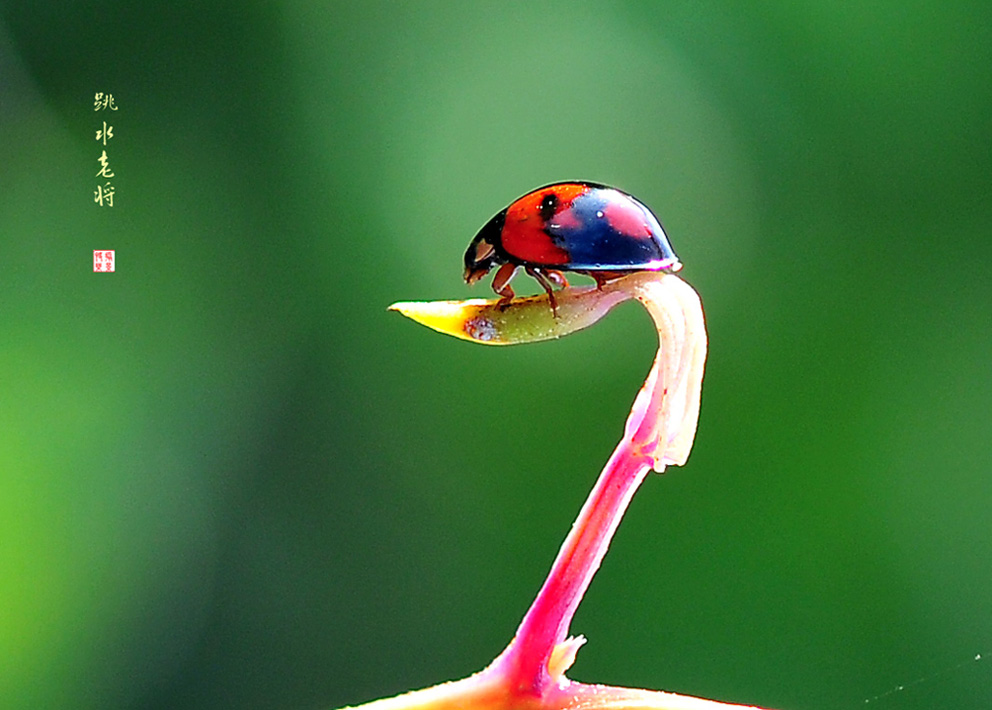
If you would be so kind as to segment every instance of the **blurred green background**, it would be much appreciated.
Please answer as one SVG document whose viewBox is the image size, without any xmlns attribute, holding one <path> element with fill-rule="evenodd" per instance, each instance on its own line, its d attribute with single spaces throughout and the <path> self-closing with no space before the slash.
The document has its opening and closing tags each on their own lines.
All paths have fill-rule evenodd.
<svg viewBox="0 0 992 710">
<path fill-rule="evenodd" d="M 627 305 L 594 329 L 556 343 L 497 350 L 445 339 L 384 310 L 391 301 L 488 295 L 460 282 L 462 251 L 480 225 L 519 194 L 553 180 L 581 178 L 617 184 L 657 211 L 706 307 L 711 344 L 699 434 L 690 464 L 645 482 L 572 626 L 590 639 L 569 675 L 579 680 L 655 688 L 788 709 L 852 709 L 900 684 L 927 681 L 874 701 L 878 709 L 992 707 L 992 662 L 968 660 L 992 649 L 992 7 L 986 2 L 724 2 L 392 3 L 5 3 L 0 13 L 0 118 L 4 147 L 0 217 L 0 702 L 3 708 L 335 708 L 466 675 L 484 666 L 508 642 L 611 448 L 655 350 L 653 330 L 636 305 Z M 96 91 L 112 93 L 114 207 L 97 207 Z M 116 274 L 92 274 L 92 250 L 116 249 Z"/>
</svg>

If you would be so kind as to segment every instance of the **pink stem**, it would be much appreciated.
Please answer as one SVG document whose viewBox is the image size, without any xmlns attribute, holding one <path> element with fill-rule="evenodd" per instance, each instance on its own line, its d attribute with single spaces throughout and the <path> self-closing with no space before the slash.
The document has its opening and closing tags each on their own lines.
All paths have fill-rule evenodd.
<svg viewBox="0 0 992 710">
<path fill-rule="evenodd" d="M 523 692 L 541 693 L 552 679 L 548 671 L 548 661 L 555 646 L 565 640 L 573 615 L 608 549 L 611 540 L 632 497 L 652 466 L 652 460 L 634 449 L 626 436 L 619 444 L 600 475 L 562 547 L 543 586 L 524 618 L 513 640 L 490 668 L 499 668 L 510 677 L 512 686 Z"/>
</svg>

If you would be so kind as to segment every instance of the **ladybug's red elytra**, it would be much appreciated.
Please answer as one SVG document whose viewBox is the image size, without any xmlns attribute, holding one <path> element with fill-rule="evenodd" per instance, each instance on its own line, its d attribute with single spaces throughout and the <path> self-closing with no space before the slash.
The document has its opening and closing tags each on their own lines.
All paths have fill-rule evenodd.
<svg viewBox="0 0 992 710">
<path fill-rule="evenodd" d="M 481 279 L 494 267 L 499 266 L 492 284 L 503 305 L 515 296 L 509 282 L 520 266 L 548 292 L 553 309 L 556 303 L 551 285 L 568 286 L 563 271 L 571 271 L 592 276 L 600 284 L 627 273 L 643 270 L 677 272 L 681 266 L 658 219 L 645 205 L 630 195 L 612 187 L 590 182 L 562 182 L 541 187 L 517 199 L 486 223 L 471 242 L 465 255 L 465 279 L 470 285 Z"/>
</svg>

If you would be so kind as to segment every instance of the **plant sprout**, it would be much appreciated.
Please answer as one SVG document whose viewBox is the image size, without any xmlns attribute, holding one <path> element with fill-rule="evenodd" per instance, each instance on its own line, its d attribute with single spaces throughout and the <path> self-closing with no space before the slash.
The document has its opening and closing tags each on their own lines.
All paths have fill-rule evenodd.
<svg viewBox="0 0 992 710">
<path fill-rule="evenodd" d="M 396 303 L 390 308 L 440 332 L 477 343 L 493 345 L 511 345 L 558 338 L 594 324 L 618 303 L 635 298 L 647 308 L 659 333 L 659 349 L 650 372 L 634 402 L 621 439 L 584 504 L 543 585 L 508 646 L 488 667 L 470 677 L 359 706 L 364 710 L 442 710 L 472 708 L 483 710 L 537 710 L 650 708 L 658 710 L 727 710 L 747 707 L 666 692 L 580 683 L 565 676 L 585 638 L 568 636 L 572 618 L 601 561 L 635 491 L 650 471 L 663 472 L 666 466 L 684 464 L 690 452 L 697 423 L 706 350 L 706 335 L 700 299 L 692 287 L 673 274 L 642 270 L 596 286 L 566 288 L 555 293 L 556 306 L 553 311 L 547 294 L 503 302 L 482 300 Z"/>
</svg>

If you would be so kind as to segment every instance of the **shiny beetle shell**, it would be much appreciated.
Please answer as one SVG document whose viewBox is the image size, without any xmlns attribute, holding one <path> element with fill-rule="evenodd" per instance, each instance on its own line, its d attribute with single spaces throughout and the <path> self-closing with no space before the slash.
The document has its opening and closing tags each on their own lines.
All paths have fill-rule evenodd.
<svg viewBox="0 0 992 710">
<path fill-rule="evenodd" d="M 509 282 L 518 267 L 522 267 L 542 285 L 554 301 L 551 284 L 568 285 L 562 271 L 571 271 L 591 275 L 600 283 L 626 273 L 643 270 L 674 272 L 681 267 L 660 222 L 645 205 L 632 196 L 617 189 L 591 182 L 561 182 L 541 187 L 519 198 L 486 223 L 471 242 L 465 255 L 465 281 L 473 284 L 498 265 L 492 288 L 507 301 L 514 296 Z"/>
</svg>

